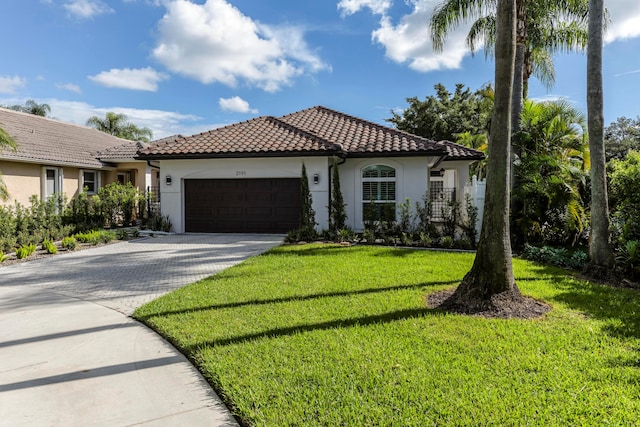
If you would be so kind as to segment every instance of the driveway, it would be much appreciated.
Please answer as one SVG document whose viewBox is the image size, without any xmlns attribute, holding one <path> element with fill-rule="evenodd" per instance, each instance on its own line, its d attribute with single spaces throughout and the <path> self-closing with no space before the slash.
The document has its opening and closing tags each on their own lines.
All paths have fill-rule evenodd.
<svg viewBox="0 0 640 427">
<path fill-rule="evenodd" d="M 155 426 L 232 426 L 237 425 L 227 409 L 193 366 L 169 344 L 147 328 L 129 317 L 135 308 L 167 292 L 211 275 L 281 243 L 281 236 L 212 234 L 208 235 L 171 235 L 119 243 L 0 268 L 0 426 L 58 426 L 130 426 L 134 425 Z"/>
</svg>

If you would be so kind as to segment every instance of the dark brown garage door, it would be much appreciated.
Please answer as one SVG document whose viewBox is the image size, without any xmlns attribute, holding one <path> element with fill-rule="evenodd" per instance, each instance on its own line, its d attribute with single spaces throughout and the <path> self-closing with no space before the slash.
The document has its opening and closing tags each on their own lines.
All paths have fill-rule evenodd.
<svg viewBox="0 0 640 427">
<path fill-rule="evenodd" d="M 286 179 L 223 179 L 185 180 L 185 231 L 190 232 L 226 232 L 249 233 L 284 233 L 299 227 L 301 206 L 300 193 L 300 178 L 288 178 Z"/>
</svg>

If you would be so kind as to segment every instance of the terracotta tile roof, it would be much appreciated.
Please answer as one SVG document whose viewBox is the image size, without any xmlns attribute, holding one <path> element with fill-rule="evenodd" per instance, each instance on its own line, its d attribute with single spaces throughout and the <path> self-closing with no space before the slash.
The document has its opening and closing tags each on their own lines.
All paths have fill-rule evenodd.
<svg viewBox="0 0 640 427">
<path fill-rule="evenodd" d="M 95 153 L 96 157 L 102 161 L 116 160 L 133 159 L 137 156 L 138 151 L 145 147 L 149 145 L 149 143 L 142 142 L 138 141 L 130 141 L 124 144 L 106 149 Z"/>
<path fill-rule="evenodd" d="M 0 155 L 0 159 L 11 161 L 31 162 L 50 165 L 64 165 L 97 169 L 106 166 L 94 155 L 98 151 L 112 148 L 130 142 L 94 129 L 16 111 L 0 108 L 0 125 L 15 141 L 18 145 L 17 151 L 4 150 Z"/>
<path fill-rule="evenodd" d="M 173 158 L 236 157 L 267 155 L 279 156 L 294 155 L 322 155 L 335 154 L 353 157 L 424 155 L 446 155 L 451 159 L 479 159 L 483 157 L 481 152 L 447 141 L 437 142 L 361 119 L 320 106 L 310 108 L 278 118 L 267 116 L 231 125 L 188 137 L 177 136 L 157 141 L 139 151 L 139 157 L 152 159 Z"/>
</svg>

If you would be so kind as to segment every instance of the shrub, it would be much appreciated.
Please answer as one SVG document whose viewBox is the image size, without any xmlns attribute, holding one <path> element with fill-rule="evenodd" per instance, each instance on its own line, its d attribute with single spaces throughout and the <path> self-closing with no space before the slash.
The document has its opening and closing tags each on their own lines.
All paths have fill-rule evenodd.
<svg viewBox="0 0 640 427">
<path fill-rule="evenodd" d="M 370 244 L 375 242 L 376 236 L 374 231 L 370 229 L 365 229 L 362 235 L 362 236 L 366 241 L 366 242 Z"/>
<path fill-rule="evenodd" d="M 16 250 L 16 256 L 18 259 L 22 259 L 26 258 L 34 253 L 36 249 L 36 245 L 34 244 L 30 244 L 28 245 L 23 245 Z"/>
<path fill-rule="evenodd" d="M 416 213 L 417 231 L 423 233 L 429 234 L 429 231 L 431 223 L 431 213 L 432 209 L 431 202 L 429 199 L 429 194 L 425 193 L 422 198 L 422 203 L 416 201 Z"/>
<path fill-rule="evenodd" d="M 57 249 L 56 245 L 50 240 L 46 239 L 42 242 L 42 249 L 46 251 L 47 253 L 52 254 L 57 254 Z"/>
<path fill-rule="evenodd" d="M 77 243 L 76 239 L 72 236 L 68 236 L 68 237 L 63 238 L 61 242 L 61 246 L 69 250 L 73 250 L 77 247 Z"/>
<path fill-rule="evenodd" d="M 473 205 L 472 200 L 468 193 L 465 197 L 465 208 L 466 214 L 465 218 L 462 222 L 461 227 L 466 237 L 470 243 L 470 248 L 476 247 L 477 241 L 477 229 L 478 215 L 479 211 L 477 207 Z"/>
<path fill-rule="evenodd" d="M 164 216 L 157 214 L 153 214 L 149 220 L 148 224 L 151 230 L 157 231 L 170 232 L 172 227 L 171 221 L 168 215 Z"/>
<path fill-rule="evenodd" d="M 123 229 L 118 229 L 116 232 L 116 238 L 119 240 L 126 240 L 128 236 L 128 234 L 127 230 Z"/>
<path fill-rule="evenodd" d="M 309 188 L 308 178 L 304 162 L 303 161 L 301 172 L 301 207 L 302 205 L 301 214 L 301 230 L 309 230 L 314 228 L 316 224 L 315 217 L 315 212 L 312 206 L 312 197 Z"/>
<path fill-rule="evenodd" d="M 617 250 L 616 257 L 616 262 L 619 269 L 626 275 L 632 279 L 640 276 L 640 241 L 634 240 L 628 241 Z"/>
<path fill-rule="evenodd" d="M 0 264 L 8 259 L 9 259 L 9 255 L 5 254 L 1 249 L 0 252 Z"/>
<path fill-rule="evenodd" d="M 78 233 L 73 236 L 78 242 L 87 244 L 96 245 L 101 241 L 101 235 L 99 231 L 90 231 L 83 233 Z"/>
<path fill-rule="evenodd" d="M 420 231 L 419 236 L 419 245 L 423 247 L 431 247 L 433 244 L 433 240 L 429 235 L 428 233 Z"/>
<path fill-rule="evenodd" d="M 572 254 L 566 248 L 555 248 L 547 246 L 538 247 L 526 244 L 522 256 L 524 258 L 530 260 L 562 267 L 577 269 L 582 269 L 588 263 L 589 259 L 587 253 L 581 250 L 575 250 Z"/>
<path fill-rule="evenodd" d="M 440 238 L 440 242 L 439 242 L 441 247 L 446 249 L 450 249 L 454 247 L 454 240 L 452 236 L 447 235 Z"/>
<path fill-rule="evenodd" d="M 409 233 L 413 232 L 413 226 L 411 218 L 411 203 L 409 198 L 405 198 L 405 202 L 398 204 L 398 218 L 399 216 L 398 225 L 399 229 L 401 233 Z"/>
<path fill-rule="evenodd" d="M 336 232 L 345 228 L 346 218 L 347 218 L 343 196 L 341 190 L 337 160 L 334 157 L 332 169 L 332 183 L 330 209 L 330 232 Z"/>
</svg>

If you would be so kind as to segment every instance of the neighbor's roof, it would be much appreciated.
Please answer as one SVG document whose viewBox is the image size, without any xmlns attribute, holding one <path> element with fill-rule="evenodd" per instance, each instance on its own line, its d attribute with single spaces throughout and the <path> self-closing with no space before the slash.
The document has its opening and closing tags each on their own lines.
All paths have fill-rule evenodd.
<svg viewBox="0 0 640 427">
<path fill-rule="evenodd" d="M 138 141 L 128 141 L 126 143 L 99 151 L 95 154 L 97 158 L 103 161 L 118 160 L 133 159 L 136 157 L 139 150 L 149 145 L 149 143 Z"/>
<path fill-rule="evenodd" d="M 483 153 L 449 142 L 437 142 L 351 116 L 320 106 L 311 108 L 277 118 L 269 116 L 261 117 L 194 135 L 189 137 L 176 136 L 153 142 L 139 151 L 139 157 L 151 159 L 176 158 L 197 158 L 306 155 L 344 155 L 351 157 L 426 155 L 442 156 L 446 155 L 450 158 L 473 160 L 483 158 Z"/>
<path fill-rule="evenodd" d="M 0 127 L 12 137 L 18 146 L 16 151 L 5 150 L 0 153 L 0 159 L 11 161 L 16 161 L 65 166 L 83 167 L 97 169 L 106 166 L 96 156 L 96 152 L 130 143 L 130 141 L 124 140 L 94 129 L 21 112 L 0 108 Z"/>
</svg>

